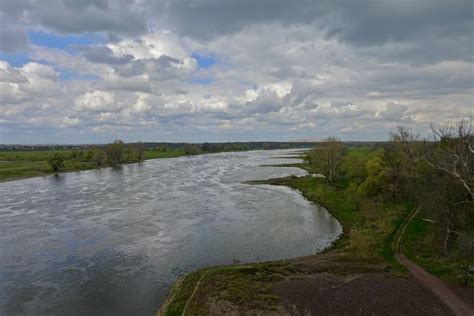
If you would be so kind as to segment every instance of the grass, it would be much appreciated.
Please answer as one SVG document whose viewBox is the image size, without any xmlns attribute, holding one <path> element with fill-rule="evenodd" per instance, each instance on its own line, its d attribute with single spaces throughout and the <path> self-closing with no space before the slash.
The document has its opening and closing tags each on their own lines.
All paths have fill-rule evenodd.
<svg viewBox="0 0 474 316">
<path fill-rule="evenodd" d="M 207 314 L 207 306 L 201 303 L 209 297 L 213 297 L 217 300 L 223 300 L 231 302 L 238 305 L 244 309 L 258 309 L 273 310 L 277 306 L 278 298 L 270 293 L 271 283 L 282 279 L 282 277 L 276 274 L 272 270 L 265 269 L 265 265 L 257 265 L 248 266 L 232 266 L 207 269 L 202 275 L 198 292 L 197 290 L 187 309 L 194 314 Z"/>
<path fill-rule="evenodd" d="M 53 154 L 57 153 L 64 156 L 69 156 L 72 154 L 72 150 L 62 149 L 56 150 L 40 150 L 18 151 L 0 151 L 0 161 L 30 161 L 28 162 L 37 161 L 47 161 L 48 157 Z"/>
<path fill-rule="evenodd" d="M 287 185 L 302 192 L 307 199 L 323 206 L 340 222 L 344 230 L 343 234 L 334 245 L 333 249 L 341 250 L 347 257 L 366 259 L 372 261 L 387 260 L 390 264 L 395 262 L 392 249 L 393 237 L 404 216 L 409 210 L 409 206 L 391 203 L 376 202 L 364 199 L 358 209 L 343 190 L 328 184 L 323 179 L 308 177 L 304 177 L 291 180 Z M 392 266 L 397 267 L 396 263 Z"/>
<path fill-rule="evenodd" d="M 145 159 L 151 159 L 170 158 L 174 158 L 184 156 L 186 155 L 183 149 L 171 149 L 166 151 L 146 150 L 145 153 Z"/>
<path fill-rule="evenodd" d="M 0 162 L 0 181 L 7 181 L 40 176 L 44 176 L 48 175 L 53 174 L 49 165 L 47 161 L 38 160 L 36 161 L 21 160 L 17 161 Z M 97 164 L 90 162 L 83 162 L 71 160 L 66 160 L 64 165 L 63 171 L 67 172 L 72 171 L 78 171 L 98 168 Z"/>
<path fill-rule="evenodd" d="M 195 286 L 202 276 L 205 270 L 199 270 L 194 273 L 188 274 L 184 279 L 177 282 L 174 287 L 170 292 L 169 296 L 173 298 L 173 299 L 167 307 L 165 315 L 172 316 L 177 315 L 181 315 L 184 309 L 188 299 L 191 296 Z"/>
<path fill-rule="evenodd" d="M 56 153 L 66 157 L 64 164 L 65 164 L 61 171 L 62 172 L 78 171 L 100 168 L 108 166 L 99 166 L 95 163 L 90 161 L 83 161 L 71 159 L 72 154 L 72 150 L 64 150 L 59 150 L 10 151 L 0 151 L 0 182 L 28 178 L 33 177 L 50 175 L 54 173 L 51 169 L 47 161 L 50 156 Z M 145 150 L 145 159 L 172 158 L 178 157 L 186 155 L 183 150 L 179 149 L 165 151 Z"/>
<path fill-rule="evenodd" d="M 355 157 L 364 157 L 369 155 L 375 150 L 371 147 L 367 147 L 366 146 L 362 147 L 350 147 L 347 152 L 350 156 Z"/>
<path fill-rule="evenodd" d="M 402 252 L 411 260 L 421 266 L 429 272 L 449 282 L 458 283 L 464 283 L 466 275 L 465 271 L 467 266 L 474 263 L 456 253 L 449 256 L 444 256 L 443 249 L 445 232 L 441 230 L 434 224 L 424 219 L 422 214 L 419 214 L 410 222 L 406 229 L 401 246 Z M 474 285 L 474 276 L 470 275 L 468 283 L 472 286 Z"/>
</svg>

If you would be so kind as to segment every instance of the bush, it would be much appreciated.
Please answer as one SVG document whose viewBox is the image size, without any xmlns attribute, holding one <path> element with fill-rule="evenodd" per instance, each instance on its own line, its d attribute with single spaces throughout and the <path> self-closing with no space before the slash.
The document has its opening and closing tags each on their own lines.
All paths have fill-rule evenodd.
<svg viewBox="0 0 474 316">
<path fill-rule="evenodd" d="M 112 165 L 116 165 L 121 163 L 124 162 L 124 142 L 121 140 L 117 140 L 112 143 L 113 144 L 108 144 L 105 149 L 106 156 L 107 158 L 107 162 L 111 164 Z"/>
<path fill-rule="evenodd" d="M 48 158 L 48 163 L 50 166 L 53 172 L 57 172 L 62 168 L 64 167 L 64 157 L 61 155 L 57 153 L 55 153 Z"/>
<path fill-rule="evenodd" d="M 200 148 L 195 145 L 191 144 L 187 144 L 184 148 L 184 151 L 186 155 L 196 155 L 201 153 Z"/>
</svg>

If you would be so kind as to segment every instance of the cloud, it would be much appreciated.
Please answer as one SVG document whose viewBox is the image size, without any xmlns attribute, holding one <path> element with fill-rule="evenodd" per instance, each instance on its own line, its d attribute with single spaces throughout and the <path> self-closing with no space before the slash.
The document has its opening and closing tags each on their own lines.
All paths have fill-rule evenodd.
<svg viewBox="0 0 474 316">
<path fill-rule="evenodd" d="M 407 118 L 406 116 L 409 109 L 409 107 L 405 105 L 399 103 L 393 102 L 388 102 L 383 110 L 381 110 L 375 113 L 375 117 L 378 118 L 389 121 L 401 122 L 405 120 Z"/>
<path fill-rule="evenodd" d="M 0 62 L 0 82 L 6 82 L 14 84 L 17 83 L 24 83 L 28 81 L 27 77 L 23 75 L 22 75 L 21 71 L 10 66 L 7 62 L 1 61 Z"/>
<path fill-rule="evenodd" d="M 196 68 L 196 64 L 194 60 L 187 58 L 181 61 L 166 55 L 165 55 L 152 59 L 143 59 L 137 60 L 120 69 L 117 69 L 119 74 L 125 77 L 146 75 L 150 77 L 162 80 L 176 78 L 190 73 Z"/>
<path fill-rule="evenodd" d="M 78 47 L 78 50 L 82 51 L 82 56 L 91 62 L 96 63 L 101 63 L 113 65 L 121 65 L 126 64 L 133 60 L 133 56 L 131 55 L 115 56 L 113 52 L 109 47 L 103 46 L 86 46 L 82 47 Z"/>
<path fill-rule="evenodd" d="M 107 112 L 113 112 L 119 110 L 120 106 L 114 101 L 114 94 L 110 92 L 96 90 L 92 92 L 87 92 L 75 98 L 74 105 L 75 103 L 75 109 L 79 111 L 84 111 Z"/>
<path fill-rule="evenodd" d="M 430 0 L 414 3 L 408 0 L 396 1 L 392 0 L 378 1 L 367 0 L 359 1 L 307 1 L 291 2 L 279 0 L 248 1 L 234 0 L 229 1 L 199 0 L 190 2 L 183 0 L 174 0 L 156 4 L 154 12 L 166 11 L 165 17 L 176 32 L 187 36 L 208 39 L 228 34 L 237 33 L 250 25 L 278 23 L 285 25 L 305 24 L 310 25 L 315 25 L 326 33 L 328 37 L 335 37 L 341 40 L 361 45 L 372 45 L 384 43 L 390 41 L 402 41 L 414 38 L 421 38 L 427 34 L 438 34 L 444 37 L 466 35 L 473 25 L 472 14 L 474 4 L 468 0 L 457 0 L 449 2 L 438 0 Z"/>
<path fill-rule="evenodd" d="M 25 49 L 27 46 L 27 41 L 28 43 L 27 37 L 22 28 L 15 25 L 7 26 L 7 22 L 1 22 L 2 27 L 0 29 L 0 51 L 7 52 L 5 53 L 10 53 Z M 0 19 L 3 17 L 0 15 Z"/>
<path fill-rule="evenodd" d="M 118 1 L 90 0 L 86 1 L 52 0 L 39 2 L 5 0 L 0 7 L 1 28 L 0 35 L 2 50 L 14 55 L 20 49 L 26 57 L 14 67 L 0 52 L 0 80 L 0 125 L 3 142 L 15 142 L 25 130 L 38 131 L 36 138 L 53 142 L 58 134 L 70 135 L 69 142 L 111 140 L 119 135 L 145 140 L 190 141 L 321 138 L 331 135 L 359 139 L 383 139 L 387 130 L 401 123 L 422 131 L 430 122 L 473 116 L 472 96 L 474 92 L 472 36 L 472 2 L 430 0 L 417 3 L 410 1 L 285 1 L 219 1 L 209 0 L 181 1 Z M 30 34 L 40 34 L 48 40 L 39 41 Z M 8 32 L 18 35 L 12 39 Z"/>
</svg>

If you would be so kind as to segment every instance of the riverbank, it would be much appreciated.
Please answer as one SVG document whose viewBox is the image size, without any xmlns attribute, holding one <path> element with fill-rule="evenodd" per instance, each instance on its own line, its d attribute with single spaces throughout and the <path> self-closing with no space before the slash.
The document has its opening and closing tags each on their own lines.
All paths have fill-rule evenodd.
<svg viewBox="0 0 474 316">
<path fill-rule="evenodd" d="M 72 150 L 39 150 L 37 151 L 0 151 L 0 182 L 12 181 L 22 179 L 51 175 L 56 174 L 51 169 L 48 163 L 48 157 L 54 154 L 58 154 L 66 157 L 64 164 L 59 173 L 62 173 L 111 167 L 111 165 L 105 164 L 99 165 L 92 161 L 86 161 L 79 159 L 71 159 Z M 174 149 L 165 151 L 149 150 L 144 150 L 144 160 L 166 158 L 174 158 L 187 155 L 182 149 Z"/>
<path fill-rule="evenodd" d="M 305 198 L 325 207 L 343 225 L 343 233 L 331 248 L 317 255 L 282 261 L 210 268 L 192 272 L 179 281 L 171 291 L 159 314 L 164 315 L 173 315 L 190 314 L 197 315 L 239 313 L 284 314 L 304 314 L 308 312 L 312 314 L 370 313 L 397 314 L 451 314 L 445 305 L 409 276 L 407 272 L 394 258 L 393 243 L 398 228 L 413 206 L 364 200 L 357 209 L 343 191 L 335 186 L 327 184 L 322 178 L 307 177 L 292 177 L 251 182 L 254 184 L 284 185 L 300 191 Z M 474 296 L 473 288 L 464 288 L 453 285 L 459 295 L 466 298 Z"/>
</svg>

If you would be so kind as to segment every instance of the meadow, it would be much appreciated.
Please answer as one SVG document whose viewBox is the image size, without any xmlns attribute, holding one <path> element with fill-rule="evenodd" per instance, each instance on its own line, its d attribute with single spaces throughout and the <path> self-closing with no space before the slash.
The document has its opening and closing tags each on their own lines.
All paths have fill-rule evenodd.
<svg viewBox="0 0 474 316">
<path fill-rule="evenodd" d="M 64 166 L 60 172 L 69 172 L 109 167 L 109 164 L 98 165 L 96 162 L 73 158 L 75 149 L 49 149 L 47 150 L 32 150 L 10 151 L 0 151 L 0 181 L 8 181 L 54 174 L 48 162 L 49 157 L 55 154 L 58 154 L 64 157 Z M 169 149 L 165 151 L 153 150 L 149 149 L 144 151 L 144 159 L 172 158 L 186 155 L 183 149 Z"/>
</svg>

